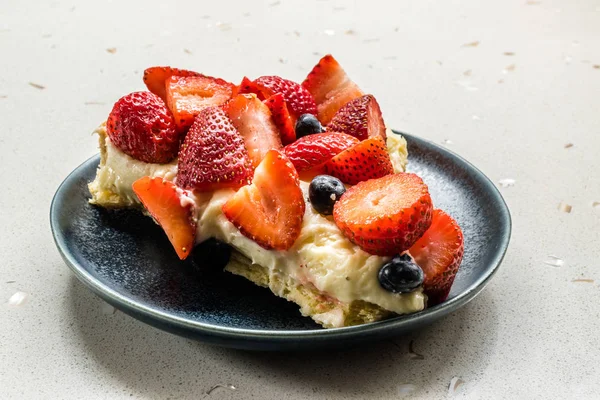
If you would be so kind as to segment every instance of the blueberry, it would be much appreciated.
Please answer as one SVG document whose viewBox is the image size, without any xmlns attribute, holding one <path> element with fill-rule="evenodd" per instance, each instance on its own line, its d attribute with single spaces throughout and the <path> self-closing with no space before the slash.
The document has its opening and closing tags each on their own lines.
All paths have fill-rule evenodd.
<svg viewBox="0 0 600 400">
<path fill-rule="evenodd" d="M 201 243 L 195 247 L 192 254 L 193 262 L 197 268 L 202 269 L 221 270 L 228 264 L 231 254 L 231 248 L 228 244 L 212 238 Z"/>
<path fill-rule="evenodd" d="M 309 188 L 309 199 L 314 209 L 321 214 L 326 215 L 331 215 L 333 212 L 334 203 L 344 194 L 346 190 L 342 182 L 337 178 L 327 175 L 317 175 L 311 182 Z"/>
<path fill-rule="evenodd" d="M 323 127 L 315 116 L 311 114 L 302 114 L 296 122 L 295 129 L 296 137 L 298 138 L 312 134 L 324 132 Z"/>
<path fill-rule="evenodd" d="M 384 289 L 393 293 L 408 293 L 413 291 L 423 283 L 424 278 L 424 274 L 422 270 L 407 253 L 402 255 L 397 255 L 381 267 L 378 276 L 380 284 Z"/>
</svg>

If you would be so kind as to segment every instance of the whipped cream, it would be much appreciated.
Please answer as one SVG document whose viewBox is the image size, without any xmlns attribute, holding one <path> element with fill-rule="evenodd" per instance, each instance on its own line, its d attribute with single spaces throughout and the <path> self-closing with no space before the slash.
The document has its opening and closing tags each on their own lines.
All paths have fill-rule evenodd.
<svg viewBox="0 0 600 400">
<path fill-rule="evenodd" d="M 222 213 L 222 205 L 235 193 L 230 188 L 213 192 L 199 193 L 187 193 L 182 199 L 186 204 L 193 203 L 197 222 L 197 244 L 211 237 L 229 244 L 253 262 L 268 269 L 271 276 L 289 276 L 303 285 L 310 284 L 322 292 L 344 303 L 350 303 L 356 300 L 363 300 L 399 314 L 411 313 L 425 309 L 425 296 L 420 289 L 408 294 L 394 294 L 383 289 L 378 282 L 378 270 L 390 258 L 376 256 L 366 253 L 347 239 L 337 227 L 331 216 L 324 216 L 316 212 L 307 200 L 300 236 L 288 251 L 267 250 L 242 234 Z M 105 142 L 105 156 L 98 170 L 96 178 L 90 185 L 91 193 L 107 191 L 116 194 L 132 205 L 139 204 L 131 186 L 134 181 L 144 176 L 161 177 L 172 182 L 177 172 L 177 161 L 162 165 L 146 163 L 133 159 L 116 148 L 106 135 Z M 387 148 L 396 152 L 404 150 L 404 154 L 390 154 L 396 171 L 403 171 L 406 160 L 406 142 L 402 137 L 389 132 Z M 341 322 L 335 323 L 339 319 L 332 315 L 327 318 L 332 326 L 339 326 Z M 309 183 L 301 180 L 301 187 L 306 199 Z M 279 287 L 272 287 L 273 292 L 281 296 Z M 91 202 L 100 202 L 95 197 Z"/>
<path fill-rule="evenodd" d="M 103 150 L 101 162 L 97 170 L 95 180 L 88 185 L 92 196 L 91 202 L 105 206 L 116 206 L 123 207 L 140 205 L 139 200 L 133 191 L 132 184 L 143 176 L 159 177 L 172 182 L 177 176 L 177 159 L 165 164 L 146 163 L 135 159 L 124 153 L 114 145 L 106 134 L 104 124 L 94 131 L 100 135 L 100 145 Z"/>
</svg>

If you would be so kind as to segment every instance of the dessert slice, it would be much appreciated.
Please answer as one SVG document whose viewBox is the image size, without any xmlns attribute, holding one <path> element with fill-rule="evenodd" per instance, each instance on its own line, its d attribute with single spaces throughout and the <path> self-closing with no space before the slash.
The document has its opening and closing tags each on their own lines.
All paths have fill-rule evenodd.
<svg viewBox="0 0 600 400">
<path fill-rule="evenodd" d="M 145 82 L 153 93 L 133 94 L 143 100 L 136 102 L 118 100 L 107 124 L 99 127 L 101 159 L 95 180 L 89 184 L 91 203 L 105 207 L 137 207 L 151 216 L 162 227 L 180 259 L 188 257 L 195 245 L 212 238 L 231 246 L 234 251 L 225 270 L 244 277 L 299 305 L 302 314 L 329 328 L 372 322 L 391 316 L 419 311 L 426 307 L 428 294 L 438 302 L 446 297 L 462 256 L 462 236 L 456 223 L 440 211 L 434 211 L 427 187 L 417 175 L 404 173 L 407 157 L 406 140 L 384 128 L 380 107 L 373 96 L 364 94 L 330 55 L 322 59 L 302 85 L 277 77 L 265 76 L 252 81 L 246 78 L 234 89 L 220 79 L 164 66 L 146 69 Z M 132 116 L 145 123 L 128 124 Z M 210 90 L 198 89 L 207 84 Z"/>
</svg>

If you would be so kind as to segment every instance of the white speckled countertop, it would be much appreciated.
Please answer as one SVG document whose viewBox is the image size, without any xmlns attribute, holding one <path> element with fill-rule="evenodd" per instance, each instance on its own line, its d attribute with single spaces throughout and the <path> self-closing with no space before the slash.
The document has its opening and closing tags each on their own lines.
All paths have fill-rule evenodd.
<svg viewBox="0 0 600 400">
<path fill-rule="evenodd" d="M 0 183 L 5 192 L 0 198 L 0 399 L 133 399 L 304 399 L 385 399 L 412 398 L 529 399 L 600 398 L 600 157 L 600 2 L 592 0 L 447 1 L 353 2 L 334 0 L 299 2 L 269 0 L 262 5 L 244 1 L 182 2 L 153 6 L 143 1 L 52 1 L 45 5 L 4 0 L 0 14 Z M 439 142 L 473 162 L 495 182 L 514 178 L 514 185 L 500 188 L 513 214 L 513 237 L 503 265 L 484 293 L 458 312 L 421 331 L 361 349 L 319 354 L 262 354 L 211 347 L 159 331 L 119 312 L 113 313 L 71 274 L 54 247 L 48 220 L 50 201 L 58 185 L 70 171 L 98 150 L 90 133 L 123 93 L 143 89 L 142 72 L 147 66 L 170 64 L 238 81 L 241 77 L 272 73 L 300 81 L 322 54 L 332 52 L 359 85 L 377 96 L 390 126 Z M 461 378 L 455 393 L 447 393 L 452 378 Z M 422 360 L 410 355 L 408 348 L 411 341 Z M 220 387 L 207 394 L 216 385 L 235 385 L 236 391 Z M 17 291 L 25 293 L 25 303 L 18 303 Z"/>
</svg>

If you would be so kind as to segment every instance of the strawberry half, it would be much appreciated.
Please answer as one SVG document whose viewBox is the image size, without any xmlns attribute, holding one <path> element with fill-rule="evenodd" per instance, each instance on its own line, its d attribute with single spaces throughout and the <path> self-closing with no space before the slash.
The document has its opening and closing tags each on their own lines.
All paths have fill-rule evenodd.
<svg viewBox="0 0 600 400">
<path fill-rule="evenodd" d="M 364 94 L 354 82 L 350 80 L 346 73 L 332 55 L 325 55 L 308 75 L 302 84 L 312 95 L 317 105 L 318 113 L 318 118 L 323 125 L 328 124 L 339 109 L 352 100 Z"/>
<path fill-rule="evenodd" d="M 135 92 L 122 97 L 115 103 L 106 124 L 107 133 L 112 143 L 126 154 L 138 160 L 149 163 L 168 163 L 176 157 L 179 147 L 179 135 L 176 131 L 172 114 L 161 99 L 153 93 L 147 92 Z"/>
<path fill-rule="evenodd" d="M 244 76 L 240 84 L 234 87 L 233 96 L 240 94 L 246 94 L 253 93 L 259 95 L 259 97 L 263 97 L 260 88 L 257 87 L 252 80 L 245 76 Z"/>
<path fill-rule="evenodd" d="M 331 121 L 327 126 L 327 130 L 345 133 L 356 137 L 360 140 L 364 140 L 372 137 L 379 136 L 386 140 L 386 130 L 379 105 L 373 95 L 365 95 L 351 101 L 338 110 Z"/>
<path fill-rule="evenodd" d="M 323 168 L 325 173 L 336 177 L 346 184 L 353 185 L 366 180 L 378 178 L 391 174 L 394 172 L 385 141 L 379 135 L 365 140 L 340 153 L 327 162 Z"/>
<path fill-rule="evenodd" d="M 209 191 L 227 187 L 239 187 L 248 183 L 251 176 L 250 160 L 242 137 L 233 125 L 223 110 L 219 107 L 209 107 L 199 113 L 189 131 L 179 152 L 177 179 L 177 184 L 184 189 L 196 189 L 202 191 Z"/>
<path fill-rule="evenodd" d="M 463 257 L 464 247 L 463 234 L 457 222 L 442 210 L 436 209 L 433 213 L 431 225 L 427 231 L 410 247 L 409 252 L 423 271 L 425 276 L 423 285 L 424 291 L 428 298 L 428 306 L 438 304 L 446 300 Z"/>
<path fill-rule="evenodd" d="M 194 243 L 196 232 L 196 224 L 193 219 L 192 208 L 191 204 L 182 205 L 181 198 L 182 191 L 174 184 L 159 177 L 153 178 L 146 176 L 134 182 L 132 186 L 134 191 L 143 205 L 158 224 L 163 228 L 180 259 L 183 260 L 191 253 Z"/>
<path fill-rule="evenodd" d="M 166 102 L 173 114 L 178 130 L 183 131 L 189 127 L 193 122 L 196 115 L 202 110 L 208 107 L 221 105 L 231 98 L 234 85 L 221 79 L 207 76 L 178 76 L 174 75 L 166 81 Z"/>
<path fill-rule="evenodd" d="M 346 134 L 334 132 L 326 132 L 324 133 L 307 135 L 284 147 L 284 152 L 299 173 L 322 165 L 341 152 L 352 147 L 358 143 L 358 139 Z"/>
<path fill-rule="evenodd" d="M 281 149 L 282 146 L 278 131 L 271 117 L 271 113 L 268 107 L 253 94 L 240 94 L 231 99 L 224 108 L 232 123 L 243 138 L 253 167 L 256 168 L 270 149 Z"/>
<path fill-rule="evenodd" d="M 272 115 L 273 120 L 279 131 L 281 140 L 284 145 L 290 144 L 296 140 L 296 136 L 294 124 L 282 94 L 281 93 L 277 93 L 264 101 L 270 110 Z"/>
<path fill-rule="evenodd" d="M 317 109 L 315 102 L 311 94 L 303 87 L 297 83 L 277 76 L 262 76 L 251 82 L 245 77 L 239 87 L 240 93 L 256 93 L 262 101 L 276 94 L 281 94 L 287 106 L 289 113 L 292 118 L 292 125 L 294 125 L 298 117 L 303 114 L 311 114 L 316 115 Z"/>
<path fill-rule="evenodd" d="M 299 184 L 298 174 L 291 163 L 282 152 L 275 150 L 270 150 L 255 171 L 252 184 L 241 188 L 223 205 L 222 210 L 227 219 L 240 230 L 243 235 L 253 240 L 265 249 L 288 250 L 294 243 L 300 234 L 305 208 L 305 202 Z"/>
<path fill-rule="evenodd" d="M 166 102 L 167 101 L 166 94 L 166 82 L 172 75 L 181 76 L 203 76 L 200 73 L 192 71 L 174 68 L 167 66 L 159 67 L 161 66 L 156 66 L 147 69 L 144 71 L 143 80 L 149 91 L 150 91 L 158 96 Z"/>
<path fill-rule="evenodd" d="M 392 256 L 408 249 L 417 241 L 430 226 L 432 215 L 432 203 L 427 187 L 420 177 L 411 173 L 399 173 L 361 182 L 349 188 L 335 205 L 333 215 L 335 223 L 347 238 L 368 253 L 383 256 Z"/>
</svg>

